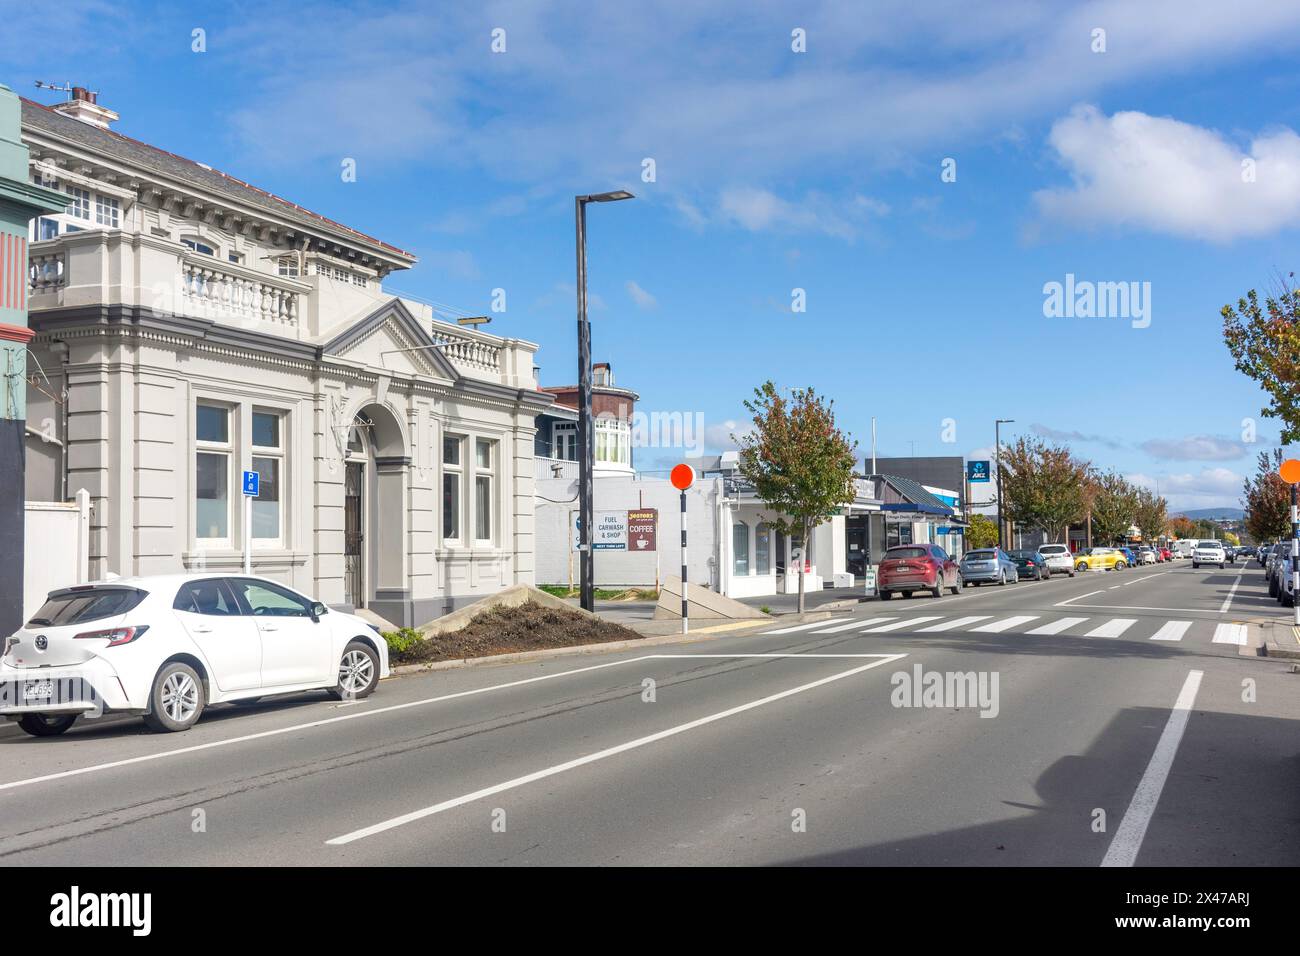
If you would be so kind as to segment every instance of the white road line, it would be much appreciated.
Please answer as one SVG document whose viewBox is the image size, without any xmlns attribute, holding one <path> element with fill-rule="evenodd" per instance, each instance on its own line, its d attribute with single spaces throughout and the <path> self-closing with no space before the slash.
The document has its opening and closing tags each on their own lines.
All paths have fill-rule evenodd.
<svg viewBox="0 0 1300 956">
<path fill-rule="evenodd" d="M 903 619 L 890 624 L 865 629 L 860 633 L 876 633 L 894 631 L 909 627 L 928 621 L 938 620 L 941 616 L 930 615 Z"/>
<path fill-rule="evenodd" d="M 1180 641 L 1194 622 L 1185 620 L 1178 621 L 1172 620 L 1164 623 L 1150 639 L 1158 641 Z"/>
<path fill-rule="evenodd" d="M 1130 627 L 1136 623 L 1136 619 L 1115 618 L 1110 620 L 1084 635 L 1086 637 L 1115 638 L 1119 637 Z"/>
<path fill-rule="evenodd" d="M 1193 669 L 1188 675 L 1148 765 L 1102 862 L 1103 867 L 1133 866 L 1173 763 L 1204 673 Z"/>
<path fill-rule="evenodd" d="M 1031 630 L 1026 633 L 1030 635 L 1053 635 L 1061 632 L 1077 624 L 1082 623 L 1089 619 L 1085 617 L 1066 617 Z"/>
<path fill-rule="evenodd" d="M 1239 645 L 1244 646 L 1247 641 L 1247 627 L 1243 624 L 1231 623 L 1222 623 L 1217 626 L 1211 643 Z"/>
<path fill-rule="evenodd" d="M 1028 615 L 1026 616 L 1015 616 L 970 629 L 974 632 L 999 633 L 1022 625 L 1030 621 L 1037 620 L 1040 615 Z"/>
<path fill-rule="evenodd" d="M 893 617 L 881 617 L 868 620 L 858 618 L 835 626 L 814 631 L 815 634 L 830 634 L 839 632 L 862 626 L 869 623 L 890 621 L 896 619 Z"/>
<path fill-rule="evenodd" d="M 636 739 L 448 800 L 327 840 L 326 845 L 345 845 L 472 802 L 651 744 L 659 741 L 831 683 L 904 658 L 906 654 L 879 655 L 875 661 L 810 682 Z"/>
<path fill-rule="evenodd" d="M 959 618 L 927 627 L 921 629 L 921 632 L 938 632 L 950 630 L 965 626 L 980 621 L 988 619 L 992 615 L 979 615 Z"/>
<path fill-rule="evenodd" d="M 1228 610 L 1238 586 L 1241 582 L 1244 569 L 1238 572 L 1237 577 L 1232 584 L 1219 610 L 1219 613 L 1224 613 Z"/>
<path fill-rule="evenodd" d="M 101 771 L 214 749 L 222 747 L 316 728 L 350 720 L 367 718 L 420 706 L 487 693 L 632 663 L 654 659 L 658 655 L 644 655 L 638 657 L 598 664 L 499 684 L 341 715 L 256 733 L 93 765 L 0 784 L 0 792 L 39 783 L 68 778 Z"/>
<path fill-rule="evenodd" d="M 789 652 L 774 652 L 770 653 L 734 653 L 712 654 L 659 654 L 651 655 L 656 659 L 674 659 L 678 660 L 699 659 L 749 659 L 753 658 L 766 659 L 804 658 L 823 659 L 852 659 L 879 658 L 887 655 L 875 653 L 811 653 Z"/>
<path fill-rule="evenodd" d="M 1096 591 L 1088 592 L 1065 601 L 1059 602 L 1054 606 L 1059 607 L 1066 606 L 1074 602 L 1093 595 L 1103 593 L 1102 589 Z"/>
<path fill-rule="evenodd" d="M 763 632 L 763 634 L 770 635 L 775 635 L 792 633 L 826 625 L 836 619 L 826 620 L 803 624 L 780 629 Z"/>
<path fill-rule="evenodd" d="M 1183 607 L 1179 608 L 1146 606 L 1100 605 L 1081 604 L 1072 606 L 1075 608 L 1086 608 L 1112 611 L 1117 610 L 1133 610 L 1182 613 L 1216 614 L 1223 612 L 1214 610 L 1198 610 L 1194 608 Z"/>
</svg>

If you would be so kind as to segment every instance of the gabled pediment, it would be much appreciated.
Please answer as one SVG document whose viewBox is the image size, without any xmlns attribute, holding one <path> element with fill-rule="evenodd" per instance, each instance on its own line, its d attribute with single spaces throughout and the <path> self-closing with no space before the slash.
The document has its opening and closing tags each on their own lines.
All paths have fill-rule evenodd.
<svg viewBox="0 0 1300 956">
<path fill-rule="evenodd" d="M 385 368 L 401 374 L 426 375 L 453 381 L 460 375 L 435 345 L 428 331 L 398 299 L 393 298 L 355 322 L 322 345 L 323 354 L 344 357 L 378 368 Z"/>
</svg>

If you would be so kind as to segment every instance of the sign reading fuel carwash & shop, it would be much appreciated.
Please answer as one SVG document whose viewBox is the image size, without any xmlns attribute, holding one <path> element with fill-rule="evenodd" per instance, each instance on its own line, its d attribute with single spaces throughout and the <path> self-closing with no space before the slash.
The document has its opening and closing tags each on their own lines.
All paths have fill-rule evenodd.
<svg viewBox="0 0 1300 956">
<path fill-rule="evenodd" d="M 592 537 L 592 550 L 654 552 L 656 548 L 656 534 L 657 512 L 654 508 L 622 511 L 595 511 L 594 516 L 594 525 Z M 571 514 L 572 550 L 579 551 L 578 513 L 574 510 Z"/>
</svg>

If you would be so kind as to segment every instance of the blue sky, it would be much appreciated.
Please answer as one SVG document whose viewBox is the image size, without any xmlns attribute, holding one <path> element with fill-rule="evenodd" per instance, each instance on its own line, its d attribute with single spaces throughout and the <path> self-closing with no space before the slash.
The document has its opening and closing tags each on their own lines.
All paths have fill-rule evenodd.
<svg viewBox="0 0 1300 956">
<path fill-rule="evenodd" d="M 490 330 L 539 342 L 544 383 L 575 380 L 572 195 L 628 187 L 638 199 L 589 211 L 594 354 L 642 396 L 641 410 L 703 414 L 711 451 L 723 447 L 753 386 L 770 377 L 782 386 L 812 385 L 834 399 L 842 423 L 868 453 L 871 415 L 879 419 L 879 454 L 988 454 L 995 417 L 1016 419 L 1003 436 L 1031 432 L 1068 443 L 1084 457 L 1158 487 L 1177 509 L 1238 504 L 1241 479 L 1278 427 L 1259 415 L 1265 396 L 1234 369 L 1220 338 L 1219 308 L 1293 267 L 1300 202 L 1300 4 L 1267 0 L 1049 3 L 1026 0 L 796 4 L 741 0 L 636 4 L 525 3 L 235 4 L 60 3 L 58 23 L 1 0 L 0 81 L 47 104 L 60 96 L 32 89 L 33 80 L 87 85 L 123 117 L 115 129 L 231 173 L 418 254 L 421 264 L 388 286 L 475 313 L 488 311 L 493 288 L 506 289 L 507 309 Z M 1129 318 L 1045 318 L 1043 285 L 1070 275 L 1087 281 L 1150 283 L 1150 326 L 1136 329 Z M 676 449 L 639 450 L 642 467 L 671 462 Z M 1242 442 L 1242 419 L 1257 418 L 1259 444 Z M 806 290 L 806 312 L 790 311 L 794 288 Z M 342 181 L 343 160 L 356 160 L 357 182 Z M 806 53 L 791 50 L 793 29 L 805 30 Z M 956 160 L 956 181 L 940 180 L 945 158 Z M 1241 181 L 1244 158 L 1255 160 L 1254 182 Z M 644 158 L 655 160 L 655 182 L 642 181 Z M 505 31 L 505 53 L 490 49 L 496 28 Z M 206 52 L 192 51 L 194 30 L 204 30 Z M 944 419 L 955 420 L 956 441 L 944 442 Z"/>
</svg>

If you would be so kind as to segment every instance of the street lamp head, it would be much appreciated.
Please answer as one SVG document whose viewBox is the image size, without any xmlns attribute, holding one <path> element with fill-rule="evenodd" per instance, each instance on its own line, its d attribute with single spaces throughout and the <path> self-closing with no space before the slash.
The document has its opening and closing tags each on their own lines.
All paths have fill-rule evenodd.
<svg viewBox="0 0 1300 956">
<path fill-rule="evenodd" d="M 584 202 L 608 202 L 624 200 L 635 198 L 629 191 L 623 190 L 616 190 L 608 192 L 588 195 L 579 199 Z"/>
<path fill-rule="evenodd" d="M 463 326 L 476 326 L 489 323 L 491 322 L 491 317 L 487 316 L 463 316 L 456 319 L 457 324 Z"/>
</svg>

